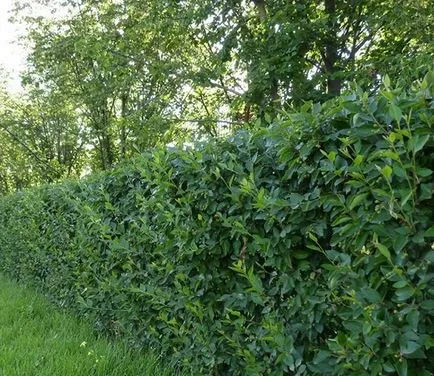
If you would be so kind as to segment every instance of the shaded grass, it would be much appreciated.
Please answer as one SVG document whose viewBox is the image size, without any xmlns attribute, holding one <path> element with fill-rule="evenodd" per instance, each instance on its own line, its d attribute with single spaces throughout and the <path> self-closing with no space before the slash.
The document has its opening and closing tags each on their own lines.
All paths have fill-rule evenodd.
<svg viewBox="0 0 434 376">
<path fill-rule="evenodd" d="M 113 343 L 104 338 L 96 338 L 89 323 L 83 322 L 71 315 L 58 310 L 41 295 L 32 289 L 22 287 L 0 275 L 0 376 L 57 376 L 85 376 L 92 375 L 109 376 L 146 375 L 165 376 L 174 375 L 173 371 L 163 367 L 155 355 L 151 353 L 141 353 L 129 350 L 123 343 Z"/>
</svg>

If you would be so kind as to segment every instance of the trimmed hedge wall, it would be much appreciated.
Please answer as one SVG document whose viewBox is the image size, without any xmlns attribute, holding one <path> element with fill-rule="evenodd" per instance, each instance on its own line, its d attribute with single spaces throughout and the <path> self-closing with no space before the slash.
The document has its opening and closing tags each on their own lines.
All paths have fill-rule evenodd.
<svg viewBox="0 0 434 376">
<path fill-rule="evenodd" d="M 434 375 L 434 257 L 433 168 L 434 79 L 432 74 L 409 93 L 386 87 L 377 98 L 358 92 L 321 105 L 307 104 L 299 113 L 287 114 L 267 129 L 239 133 L 230 140 L 205 144 L 191 149 L 155 149 L 109 173 L 74 182 L 23 191 L 0 200 L 0 267 L 14 278 L 36 284 L 60 304 L 72 307 L 84 315 L 93 315 L 98 329 L 129 340 L 136 345 L 155 346 L 194 374 L 233 375 L 377 375 L 382 374 L 415 375 Z"/>
</svg>

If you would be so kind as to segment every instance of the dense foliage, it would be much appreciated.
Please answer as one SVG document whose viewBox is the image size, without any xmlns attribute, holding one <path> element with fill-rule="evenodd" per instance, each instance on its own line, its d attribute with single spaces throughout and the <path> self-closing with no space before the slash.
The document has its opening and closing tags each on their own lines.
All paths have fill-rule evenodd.
<svg viewBox="0 0 434 376">
<path fill-rule="evenodd" d="M 324 101 L 346 91 L 354 80 L 366 91 L 376 94 L 385 73 L 402 86 L 422 78 L 433 63 L 434 45 L 434 2 L 429 0 L 295 0 L 175 0 L 17 0 L 13 19 L 28 30 L 21 40 L 29 49 L 27 68 L 21 75 L 25 94 L 19 98 L 0 93 L 0 194 L 40 183 L 57 181 L 89 171 L 107 170 L 147 147 L 194 139 L 216 138 L 255 123 L 264 125 L 281 111 L 297 108 L 306 101 Z M 5 157 L 2 149 L 11 150 Z M 44 4 L 46 12 L 39 11 Z"/>
<path fill-rule="evenodd" d="M 94 316 L 99 329 L 130 339 L 133 344 L 155 346 L 179 360 L 180 364 L 197 374 L 234 375 L 328 374 L 333 375 L 434 375 L 434 229 L 433 170 L 434 78 L 432 73 L 409 92 L 391 87 L 387 79 L 380 95 L 369 96 L 361 90 L 319 105 L 306 103 L 299 112 L 284 114 L 266 129 L 240 132 L 228 140 L 205 143 L 192 148 L 157 148 L 110 172 L 81 181 L 23 191 L 0 200 L 0 267 L 17 279 L 34 282 L 61 304 L 76 307 L 82 314 Z"/>
</svg>

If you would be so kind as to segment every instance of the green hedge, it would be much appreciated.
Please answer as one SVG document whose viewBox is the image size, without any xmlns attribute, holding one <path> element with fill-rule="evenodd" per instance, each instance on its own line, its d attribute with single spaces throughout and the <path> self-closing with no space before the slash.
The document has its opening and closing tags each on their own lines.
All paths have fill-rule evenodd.
<svg viewBox="0 0 434 376">
<path fill-rule="evenodd" d="M 408 92 L 387 87 L 375 98 L 358 91 L 322 105 L 307 104 L 298 113 L 286 114 L 267 129 L 239 133 L 229 140 L 205 144 L 189 149 L 155 149 L 109 173 L 78 182 L 29 190 L 0 199 L 0 267 L 16 278 L 35 283 L 60 304 L 73 307 L 84 315 L 93 315 L 98 329 L 130 340 L 132 344 L 157 347 L 195 374 L 232 375 L 375 375 L 382 374 L 415 375 L 434 375 L 434 232 L 433 171 L 434 77 L 430 73 L 422 83 Z"/>
</svg>

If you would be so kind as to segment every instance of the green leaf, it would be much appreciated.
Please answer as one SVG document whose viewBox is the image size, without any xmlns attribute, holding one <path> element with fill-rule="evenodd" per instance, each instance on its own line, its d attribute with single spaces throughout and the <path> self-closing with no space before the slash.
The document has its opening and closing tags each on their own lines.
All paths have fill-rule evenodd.
<svg viewBox="0 0 434 376">
<path fill-rule="evenodd" d="M 406 335 L 407 333 L 403 334 L 405 335 L 401 335 L 400 340 L 400 352 L 405 355 L 408 355 L 413 353 L 418 350 L 421 346 L 421 345 L 417 340 L 417 335 L 411 335 L 410 338 Z"/>
<path fill-rule="evenodd" d="M 336 160 L 337 153 L 334 151 L 332 151 L 327 154 L 327 158 L 332 162 L 334 162 L 335 158 Z"/>
<path fill-rule="evenodd" d="M 255 207 L 258 209 L 263 209 L 266 207 L 266 203 L 267 201 L 265 197 L 265 189 L 263 188 L 261 188 L 258 193 L 257 196 L 255 204 Z"/>
<path fill-rule="evenodd" d="M 310 253 L 306 251 L 301 250 L 297 250 L 297 251 L 291 253 L 292 256 L 296 259 L 304 259 L 308 258 Z"/>
<path fill-rule="evenodd" d="M 355 196 L 352 200 L 349 206 L 349 209 L 352 210 L 369 196 L 369 193 L 362 193 L 360 194 Z"/>
<path fill-rule="evenodd" d="M 392 119 L 399 123 L 403 116 L 401 109 L 396 105 L 392 102 L 389 107 L 389 113 Z"/>
<path fill-rule="evenodd" d="M 400 346 L 400 350 L 402 354 L 407 355 L 411 354 L 418 350 L 421 346 L 418 342 L 412 341 L 407 341 L 406 343 Z"/>
<path fill-rule="evenodd" d="M 393 91 L 389 90 L 381 90 L 381 94 L 387 99 L 390 101 L 393 101 L 394 100 L 396 96 Z"/>
<path fill-rule="evenodd" d="M 407 176 L 407 174 L 406 170 L 399 165 L 395 164 L 394 167 L 394 174 L 399 177 L 404 178 L 408 177 Z"/>
<path fill-rule="evenodd" d="M 425 260 L 430 261 L 428 262 L 434 263 L 434 251 L 430 251 L 426 254 L 425 259 Z"/>
<path fill-rule="evenodd" d="M 398 288 L 402 288 L 408 285 L 407 281 L 403 280 L 396 282 L 393 284 L 393 287 Z"/>
<path fill-rule="evenodd" d="M 357 113 L 361 111 L 362 109 L 362 108 L 359 102 L 352 102 L 346 101 L 342 103 L 342 104 L 344 108 L 345 109 L 351 113 Z"/>
<path fill-rule="evenodd" d="M 408 189 L 404 190 L 403 189 L 404 195 L 404 197 L 401 202 L 401 207 L 404 207 L 408 201 L 412 196 L 413 194 L 412 190 Z"/>
<path fill-rule="evenodd" d="M 429 229 L 424 232 L 424 237 L 434 237 L 434 226 L 431 226 Z"/>
<path fill-rule="evenodd" d="M 427 338 L 425 340 L 425 346 L 427 350 L 428 348 L 428 350 L 434 347 L 434 336 L 427 336 Z"/>
<path fill-rule="evenodd" d="M 424 300 L 420 305 L 421 308 L 428 311 L 434 311 L 434 300 Z"/>
<path fill-rule="evenodd" d="M 408 376 L 408 369 L 407 360 L 404 358 L 400 358 L 402 359 L 397 360 L 395 364 L 396 371 L 397 371 L 399 376 Z"/>
<path fill-rule="evenodd" d="M 359 154 L 358 154 L 354 160 L 354 165 L 356 166 L 360 166 L 362 163 L 364 159 L 364 156 Z"/>
<path fill-rule="evenodd" d="M 372 116 L 364 114 L 364 113 L 359 112 L 355 114 L 352 120 L 353 120 L 354 127 L 358 128 L 366 124 L 372 123 Z"/>
<path fill-rule="evenodd" d="M 383 84 L 387 90 L 388 88 L 389 90 L 391 83 L 389 76 L 386 74 L 383 79 Z"/>
<path fill-rule="evenodd" d="M 297 209 L 302 201 L 303 201 L 303 196 L 297 193 L 292 193 L 289 195 L 289 199 L 290 203 L 292 209 Z"/>
<path fill-rule="evenodd" d="M 380 154 L 382 158 L 389 158 L 391 159 L 399 162 L 400 160 L 400 156 L 396 153 L 392 151 L 388 150 L 383 150 L 385 151 L 381 151 Z"/>
<path fill-rule="evenodd" d="M 387 362 L 383 364 L 383 370 L 388 373 L 391 373 L 395 371 L 395 367 L 393 367 L 393 365 L 391 363 Z"/>
<path fill-rule="evenodd" d="M 393 170 L 389 165 L 385 165 L 381 170 L 382 175 L 388 180 L 390 180 Z"/>
<path fill-rule="evenodd" d="M 420 317 L 420 312 L 414 309 L 408 313 L 406 318 L 411 327 L 414 331 L 417 331 L 418 326 Z"/>
<path fill-rule="evenodd" d="M 421 150 L 422 150 L 425 144 L 426 144 L 430 137 L 430 135 L 416 135 L 410 140 L 411 142 L 411 148 L 414 154 L 415 154 Z"/>
<path fill-rule="evenodd" d="M 322 363 L 330 358 L 331 358 L 332 355 L 330 351 L 324 350 L 319 350 L 319 352 L 317 353 L 313 359 L 313 364 L 318 364 Z"/>
<path fill-rule="evenodd" d="M 392 262 L 391 260 L 391 256 L 390 252 L 387 247 L 379 243 L 377 244 L 376 245 L 377 248 L 383 256 L 390 262 Z"/>
<path fill-rule="evenodd" d="M 263 285 L 261 280 L 258 276 L 254 274 L 254 270 L 252 266 L 248 271 L 247 276 L 247 277 L 251 285 L 251 290 L 256 292 L 259 294 L 263 294 L 264 290 Z"/>
<path fill-rule="evenodd" d="M 428 177 L 428 176 L 432 175 L 433 171 L 431 169 L 425 168 L 417 168 L 416 172 L 418 176 L 424 177 Z"/>
<path fill-rule="evenodd" d="M 351 221 L 352 221 L 352 218 L 348 216 L 338 217 L 335 221 L 332 222 L 332 226 L 336 227 L 337 226 L 344 223 Z"/>
<path fill-rule="evenodd" d="M 398 301 L 402 301 L 401 302 L 405 301 L 414 295 L 414 289 L 411 287 L 402 287 L 404 288 L 397 289 L 395 292 L 396 295 L 398 299 Z"/>
<path fill-rule="evenodd" d="M 386 197 L 384 198 L 389 198 L 390 194 L 382 189 L 378 188 L 371 189 L 374 194 L 374 197 L 377 198 Z"/>
<path fill-rule="evenodd" d="M 396 332 L 392 330 L 389 329 L 388 331 L 386 328 L 385 335 L 386 343 L 389 347 L 394 341 L 395 343 L 396 337 Z"/>
<path fill-rule="evenodd" d="M 433 194 L 433 189 L 432 184 L 421 184 L 420 187 L 420 193 L 419 200 L 421 201 L 431 199 L 431 198 Z"/>
<path fill-rule="evenodd" d="M 367 287 L 360 291 L 360 293 L 368 302 L 373 304 L 378 303 L 382 300 L 382 298 L 380 294 L 379 294 L 377 290 Z"/>
</svg>

